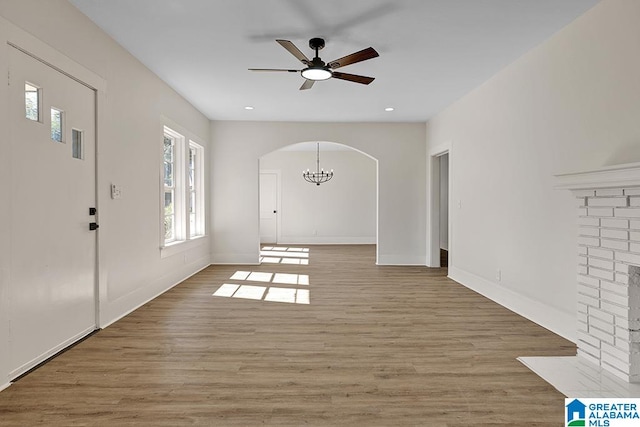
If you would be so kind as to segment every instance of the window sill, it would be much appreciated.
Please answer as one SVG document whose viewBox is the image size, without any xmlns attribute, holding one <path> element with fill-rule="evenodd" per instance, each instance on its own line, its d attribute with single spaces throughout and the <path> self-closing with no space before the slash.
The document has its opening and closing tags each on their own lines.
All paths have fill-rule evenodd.
<svg viewBox="0 0 640 427">
<path fill-rule="evenodd" d="M 170 243 L 160 247 L 161 258 L 165 258 L 205 245 L 207 241 L 207 235 L 193 237 L 189 240 L 177 241 Z"/>
</svg>

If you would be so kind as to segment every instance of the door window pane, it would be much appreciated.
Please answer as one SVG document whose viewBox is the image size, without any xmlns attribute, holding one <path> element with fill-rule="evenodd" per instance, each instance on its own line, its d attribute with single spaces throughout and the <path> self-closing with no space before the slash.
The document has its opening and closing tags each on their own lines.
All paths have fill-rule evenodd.
<svg viewBox="0 0 640 427">
<path fill-rule="evenodd" d="M 39 121 L 40 99 L 40 89 L 28 83 L 25 83 L 25 100 L 26 118 L 35 121 Z"/>
<path fill-rule="evenodd" d="M 51 108 L 51 140 L 58 142 L 63 142 L 63 111 L 59 110 L 55 108 Z"/>
<path fill-rule="evenodd" d="M 72 128 L 72 157 L 78 159 L 83 159 L 83 132 Z"/>
</svg>

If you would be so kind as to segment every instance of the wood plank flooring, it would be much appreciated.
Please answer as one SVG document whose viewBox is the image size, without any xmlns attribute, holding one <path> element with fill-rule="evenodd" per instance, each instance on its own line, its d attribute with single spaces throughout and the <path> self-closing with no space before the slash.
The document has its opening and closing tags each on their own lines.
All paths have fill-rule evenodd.
<svg viewBox="0 0 640 427">
<path fill-rule="evenodd" d="M 446 269 L 375 266 L 375 246 L 310 246 L 309 265 L 212 266 L 47 363 L 0 393 L 0 426 L 112 426 L 135 425 L 170 426 L 195 425 L 230 426 L 348 425 L 355 426 L 466 426 L 563 425 L 564 397 L 516 360 L 518 356 L 575 355 L 575 345 L 446 278 Z M 224 283 L 310 289 L 310 305 L 211 296 Z M 238 270 L 309 275 L 309 286 L 278 285 L 229 279 Z"/>
</svg>

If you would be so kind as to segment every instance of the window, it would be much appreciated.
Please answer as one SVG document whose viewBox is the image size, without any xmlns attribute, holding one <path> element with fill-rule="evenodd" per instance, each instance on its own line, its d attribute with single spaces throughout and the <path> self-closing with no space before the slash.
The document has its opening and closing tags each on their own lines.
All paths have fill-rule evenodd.
<svg viewBox="0 0 640 427">
<path fill-rule="evenodd" d="M 83 159 L 83 132 L 76 129 L 72 129 L 72 157 L 78 159 Z"/>
<path fill-rule="evenodd" d="M 185 241 L 205 235 L 204 205 L 204 164 L 203 147 L 193 141 L 187 141 L 183 135 L 165 126 L 163 142 L 163 193 L 162 197 L 163 239 L 163 246 Z"/>
<path fill-rule="evenodd" d="M 58 142 L 63 142 L 63 111 L 52 107 L 51 110 L 51 140 Z"/>
<path fill-rule="evenodd" d="M 26 118 L 30 120 L 36 121 L 40 121 L 40 106 L 41 90 L 37 87 L 25 81 L 25 102 Z"/>
</svg>

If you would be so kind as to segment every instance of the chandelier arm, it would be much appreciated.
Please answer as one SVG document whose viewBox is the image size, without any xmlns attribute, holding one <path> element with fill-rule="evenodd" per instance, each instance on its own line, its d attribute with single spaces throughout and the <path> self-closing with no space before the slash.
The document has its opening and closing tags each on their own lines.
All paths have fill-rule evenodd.
<svg viewBox="0 0 640 427">
<path fill-rule="evenodd" d="M 319 186 L 322 183 L 324 183 L 332 179 L 333 175 L 334 175 L 333 170 L 325 172 L 325 171 L 320 169 L 319 162 L 319 143 L 318 141 L 317 146 L 316 172 L 312 172 L 307 169 L 307 171 L 303 171 L 303 177 L 307 182 L 315 184 Z"/>
</svg>

